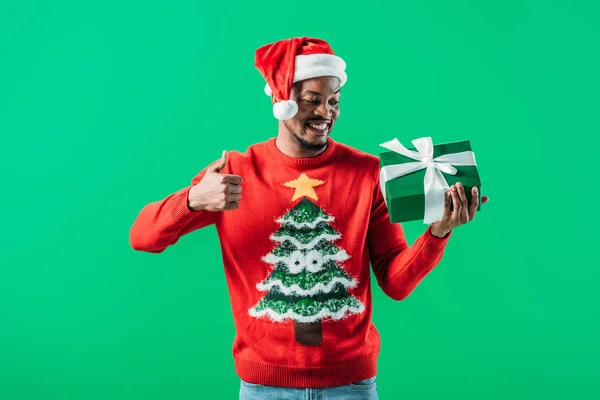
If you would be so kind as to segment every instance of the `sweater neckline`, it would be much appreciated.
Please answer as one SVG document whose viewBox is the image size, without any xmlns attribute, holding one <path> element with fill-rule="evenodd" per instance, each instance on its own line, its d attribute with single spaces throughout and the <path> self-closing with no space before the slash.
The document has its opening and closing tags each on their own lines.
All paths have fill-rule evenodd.
<svg viewBox="0 0 600 400">
<path fill-rule="evenodd" d="M 277 147 L 276 142 L 276 137 L 270 138 L 267 142 L 268 147 L 272 154 L 284 162 L 289 164 L 301 166 L 313 166 L 318 164 L 324 161 L 330 157 L 333 153 L 336 147 L 336 142 L 330 137 L 327 138 L 327 146 L 325 150 L 317 156 L 307 157 L 295 157 L 289 156 L 284 153 Z"/>
</svg>

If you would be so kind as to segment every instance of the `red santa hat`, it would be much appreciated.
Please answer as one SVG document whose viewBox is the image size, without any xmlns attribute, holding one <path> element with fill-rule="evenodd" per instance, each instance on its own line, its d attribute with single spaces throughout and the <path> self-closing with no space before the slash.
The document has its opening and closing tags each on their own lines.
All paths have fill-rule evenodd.
<svg viewBox="0 0 600 400">
<path fill-rule="evenodd" d="M 254 64 L 266 81 L 265 93 L 270 96 L 274 95 L 279 101 L 273 105 L 273 115 L 279 120 L 291 119 L 298 112 L 298 104 L 293 100 L 289 100 L 293 83 L 306 79 L 323 76 L 330 76 L 339 77 L 341 87 L 346 83 L 347 79 L 345 71 L 346 65 L 343 59 L 335 55 L 328 43 L 321 39 L 305 37 L 299 37 L 279 41 L 256 49 Z"/>
</svg>

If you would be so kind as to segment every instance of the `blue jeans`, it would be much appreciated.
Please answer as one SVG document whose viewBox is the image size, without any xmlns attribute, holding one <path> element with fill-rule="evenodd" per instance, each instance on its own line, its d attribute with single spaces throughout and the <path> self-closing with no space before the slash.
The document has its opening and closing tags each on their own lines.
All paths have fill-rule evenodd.
<svg viewBox="0 0 600 400">
<path fill-rule="evenodd" d="M 345 385 L 320 388 L 293 388 L 287 387 L 269 386 L 246 382 L 241 379 L 240 394 L 239 400 L 303 400 L 307 399 L 320 400 L 378 400 L 378 394 L 376 386 L 376 376 L 368 379 Z"/>
</svg>

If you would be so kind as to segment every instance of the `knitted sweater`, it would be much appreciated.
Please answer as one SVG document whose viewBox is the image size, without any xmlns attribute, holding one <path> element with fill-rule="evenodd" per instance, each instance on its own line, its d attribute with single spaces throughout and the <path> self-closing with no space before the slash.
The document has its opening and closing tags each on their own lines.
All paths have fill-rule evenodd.
<svg viewBox="0 0 600 400">
<path fill-rule="evenodd" d="M 190 186 L 183 188 L 161 200 L 147 204 L 140 212 L 130 230 L 130 243 L 135 250 L 158 253 L 175 244 L 181 236 L 214 223 L 219 236 L 236 332 L 232 350 L 236 372 L 244 381 L 267 385 L 293 387 L 322 387 L 348 384 L 376 375 L 381 336 L 372 322 L 372 296 L 370 282 L 370 264 L 383 292 L 394 300 L 403 300 L 439 262 L 451 233 L 443 238 L 433 236 L 429 228 L 409 246 L 400 224 L 391 223 L 379 186 L 379 158 L 328 138 L 327 149 L 318 156 L 302 158 L 289 157 L 278 149 L 274 137 L 266 141 L 249 146 L 245 152 L 231 151 L 223 173 L 241 175 L 243 190 L 239 208 L 219 212 L 191 210 L 188 206 L 188 190 L 203 178 L 206 168 L 193 178 Z"/>
</svg>

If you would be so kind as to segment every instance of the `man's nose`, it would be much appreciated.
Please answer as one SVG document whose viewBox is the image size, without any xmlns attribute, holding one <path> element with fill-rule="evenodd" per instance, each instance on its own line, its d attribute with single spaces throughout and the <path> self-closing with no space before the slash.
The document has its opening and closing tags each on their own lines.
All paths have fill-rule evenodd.
<svg viewBox="0 0 600 400">
<path fill-rule="evenodd" d="M 331 113 L 331 109 L 328 105 L 327 103 L 320 103 L 316 109 L 315 110 L 318 115 L 320 115 L 324 117 L 329 117 Z"/>
</svg>

